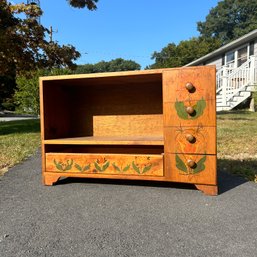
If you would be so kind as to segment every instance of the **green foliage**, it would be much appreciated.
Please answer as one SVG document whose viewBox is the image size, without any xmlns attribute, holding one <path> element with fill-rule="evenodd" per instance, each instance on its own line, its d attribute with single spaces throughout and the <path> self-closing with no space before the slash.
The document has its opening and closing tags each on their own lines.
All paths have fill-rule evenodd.
<svg viewBox="0 0 257 257">
<path fill-rule="evenodd" d="M 218 48 L 221 44 L 219 40 L 215 39 L 199 37 L 199 38 L 194 37 L 188 40 L 182 41 L 177 45 L 173 43 L 170 43 L 159 52 L 154 52 L 151 59 L 155 59 L 155 63 L 147 67 L 152 69 L 157 68 L 176 67 L 180 67 L 185 65 L 205 55 Z"/>
<path fill-rule="evenodd" d="M 29 5 L 23 3 L 19 4 L 12 4 L 5 0 L 0 0 L 0 75 L 0 108 L 2 103 L 9 104 L 7 100 L 11 98 L 15 90 L 16 85 L 15 80 L 16 75 L 20 75 L 28 71 L 34 71 L 38 69 L 51 68 L 60 68 L 67 67 L 74 70 L 76 66 L 74 62 L 76 59 L 80 57 L 80 53 L 71 45 L 60 45 L 56 42 L 45 40 L 50 31 L 38 23 L 38 17 L 42 16 L 42 11 L 39 6 L 33 4 Z"/>
<path fill-rule="evenodd" d="M 17 112 L 22 113 L 36 114 L 38 115 L 40 110 L 39 99 L 39 77 L 43 76 L 60 75 L 65 75 L 70 74 L 73 72 L 67 69 L 54 69 L 52 70 L 39 70 L 35 71 L 27 72 L 22 75 L 18 76 L 16 80 L 17 86 L 17 88 L 14 95 L 14 99 L 16 106 L 17 104 L 16 110 Z"/>
<path fill-rule="evenodd" d="M 6 0 L 0 1 L 0 18 L 1 22 L 0 27 L 0 73 L 3 75 L 8 75 L 12 72 L 21 73 L 28 70 L 33 70 L 43 68 L 60 68 L 65 67 L 74 68 L 75 64 L 72 62 L 81 56 L 72 45 L 65 45 L 61 46 L 57 42 L 47 41 L 46 36 L 50 33 L 49 30 L 38 23 L 37 18 L 42 15 L 42 10 L 37 5 L 17 4 L 12 5 Z M 16 16 L 16 14 L 26 14 L 25 18 L 21 18 L 22 16 Z"/>
<path fill-rule="evenodd" d="M 99 1 L 97 0 L 67 0 L 71 6 L 72 6 L 76 8 L 85 8 L 85 7 L 89 9 L 90 10 L 96 10 L 97 8 L 96 3 Z"/>
<path fill-rule="evenodd" d="M 125 60 L 121 58 L 117 58 L 108 62 L 104 61 L 99 62 L 95 64 L 91 64 L 79 65 L 75 71 L 74 73 L 79 74 L 91 73 L 108 72 L 123 71 L 136 70 L 140 70 L 141 66 L 137 63 L 135 61 L 129 60 Z"/>
<path fill-rule="evenodd" d="M 198 30 L 202 36 L 208 38 L 213 37 L 221 40 L 222 44 L 225 44 L 257 28 L 257 0 L 224 0 L 219 2 L 218 2 L 217 6 L 211 9 L 204 22 L 198 22 L 197 25 Z"/>
<path fill-rule="evenodd" d="M 257 28 L 257 0 L 224 0 L 217 3 L 217 6 L 211 9 L 204 22 L 198 22 L 197 27 L 201 37 L 195 37 L 188 40 L 182 41 L 178 44 L 170 43 L 159 52 L 154 52 L 151 58 L 155 60 L 155 63 L 146 68 L 154 68 L 177 67 L 183 66 L 213 51 L 223 45 Z"/>
</svg>

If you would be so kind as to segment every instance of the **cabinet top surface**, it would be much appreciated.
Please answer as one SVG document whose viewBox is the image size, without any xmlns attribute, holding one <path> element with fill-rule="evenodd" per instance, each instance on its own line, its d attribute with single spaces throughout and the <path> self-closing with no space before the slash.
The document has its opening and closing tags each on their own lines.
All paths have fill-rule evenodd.
<svg viewBox="0 0 257 257">
<path fill-rule="evenodd" d="M 52 76 L 48 76 L 40 77 L 40 81 L 66 80 L 73 79 L 81 79 L 94 78 L 115 77 L 131 76 L 144 75 L 161 75 L 164 73 L 163 72 L 175 70 L 179 70 L 198 69 L 207 69 L 211 70 L 216 68 L 212 65 L 208 66 L 210 65 L 206 66 L 189 67 L 173 68 L 166 68 L 160 69 L 142 70 L 130 71 L 110 72 L 96 73 L 84 74 L 64 75 Z"/>
</svg>

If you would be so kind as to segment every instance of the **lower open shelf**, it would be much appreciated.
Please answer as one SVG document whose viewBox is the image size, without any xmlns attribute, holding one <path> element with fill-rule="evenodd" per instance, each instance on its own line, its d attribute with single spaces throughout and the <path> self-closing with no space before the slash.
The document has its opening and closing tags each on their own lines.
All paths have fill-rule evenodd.
<svg viewBox="0 0 257 257">
<path fill-rule="evenodd" d="M 50 144 L 55 145 L 53 144 L 78 145 L 160 145 L 160 146 L 164 145 L 164 143 L 163 136 L 88 136 L 86 137 L 81 137 L 63 138 L 44 140 L 43 141 L 44 144 Z"/>
</svg>

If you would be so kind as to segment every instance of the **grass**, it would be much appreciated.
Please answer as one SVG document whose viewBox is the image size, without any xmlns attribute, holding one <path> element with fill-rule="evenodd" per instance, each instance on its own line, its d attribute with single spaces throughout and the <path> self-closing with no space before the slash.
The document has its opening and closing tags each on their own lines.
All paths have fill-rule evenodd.
<svg viewBox="0 0 257 257">
<path fill-rule="evenodd" d="M 246 111 L 234 111 L 232 112 L 222 112 L 217 115 L 217 134 L 218 138 L 217 142 L 218 158 L 218 169 L 221 170 L 242 176 L 250 180 L 257 182 L 257 113 L 254 113 Z M 21 121 L 0 122 L 0 175 L 7 171 L 9 167 L 11 167 L 34 154 L 40 145 L 40 135 L 39 120 L 25 120 Z"/>
<path fill-rule="evenodd" d="M 217 140 L 218 162 L 218 166 L 219 170 L 223 170 L 228 172 L 242 176 L 250 180 L 257 182 L 257 112 L 239 111 L 228 112 L 224 112 L 217 115 Z"/>
<path fill-rule="evenodd" d="M 40 124 L 39 120 L 34 119 L 30 120 L 25 120 L 4 122 L 0 122 L 0 175 L 2 175 L 11 167 L 25 159 L 34 154 L 40 145 Z"/>
</svg>

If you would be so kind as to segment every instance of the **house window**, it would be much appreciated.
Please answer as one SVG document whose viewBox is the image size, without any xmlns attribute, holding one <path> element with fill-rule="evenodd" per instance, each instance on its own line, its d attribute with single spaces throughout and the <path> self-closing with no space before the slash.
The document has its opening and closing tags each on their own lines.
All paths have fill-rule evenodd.
<svg viewBox="0 0 257 257">
<path fill-rule="evenodd" d="M 237 58 L 237 67 L 241 66 L 241 65 L 247 61 L 247 46 L 243 47 L 237 50 L 238 51 Z"/>
<path fill-rule="evenodd" d="M 225 54 L 223 54 L 222 57 L 222 66 L 225 65 Z"/>
<path fill-rule="evenodd" d="M 250 44 L 250 48 L 249 52 L 250 56 L 253 55 L 254 55 L 254 41 L 251 41 Z"/>
<path fill-rule="evenodd" d="M 226 53 L 225 56 L 225 65 L 230 68 L 236 68 L 240 66 L 246 62 L 248 60 L 249 56 L 253 55 L 254 49 L 254 42 L 250 42 L 250 43 L 244 45 L 232 51 Z"/>
<path fill-rule="evenodd" d="M 235 56 L 235 52 L 230 52 L 226 54 L 226 64 L 231 67 L 232 66 L 234 66 Z"/>
</svg>

